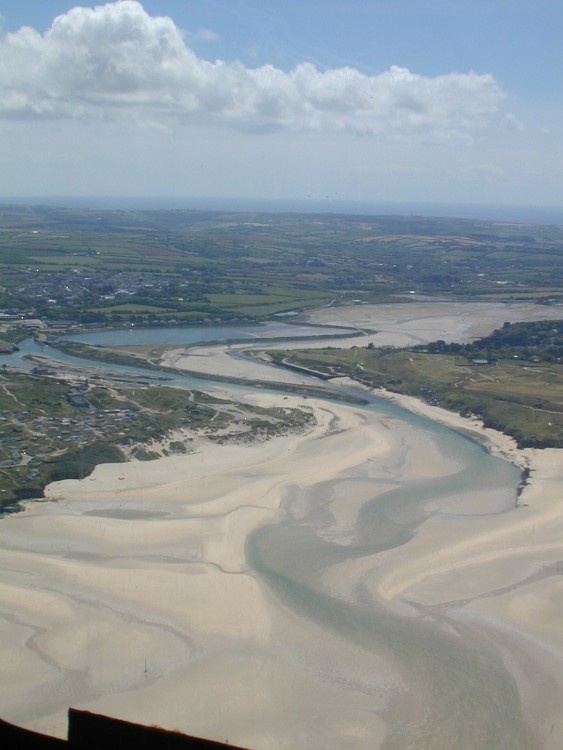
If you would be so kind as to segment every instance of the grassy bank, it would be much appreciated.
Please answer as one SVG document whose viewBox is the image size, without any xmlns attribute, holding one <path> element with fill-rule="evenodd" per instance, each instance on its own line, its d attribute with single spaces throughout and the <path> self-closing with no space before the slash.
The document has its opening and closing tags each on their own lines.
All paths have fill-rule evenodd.
<svg viewBox="0 0 563 750">
<path fill-rule="evenodd" d="M 476 415 L 482 418 L 484 424 L 514 437 L 520 446 L 551 447 L 563 447 L 563 365 L 552 362 L 527 362 L 508 358 L 475 364 L 461 355 L 433 353 L 415 350 L 375 350 L 355 347 L 347 350 L 333 349 L 271 352 L 277 363 L 302 366 L 317 370 L 330 377 L 348 376 L 368 386 L 414 396 L 464 415 Z"/>
</svg>

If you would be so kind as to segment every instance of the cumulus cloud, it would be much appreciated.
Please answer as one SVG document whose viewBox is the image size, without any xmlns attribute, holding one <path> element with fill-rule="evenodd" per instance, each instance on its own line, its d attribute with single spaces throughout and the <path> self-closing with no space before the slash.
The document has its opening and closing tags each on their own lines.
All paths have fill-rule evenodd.
<svg viewBox="0 0 563 750">
<path fill-rule="evenodd" d="M 396 65 L 381 74 L 369 76 L 349 67 L 321 71 L 310 63 L 301 63 L 288 73 L 271 65 L 249 68 L 239 62 L 209 61 L 197 57 L 187 44 L 185 37 L 169 17 L 151 17 L 136 0 L 123 0 L 91 8 L 77 7 L 56 18 L 44 35 L 28 27 L 4 36 L 0 43 L 0 117 L 25 119 L 58 118 L 114 118 L 135 116 L 172 117 L 195 123 L 212 123 L 256 131 L 276 129 L 331 131 L 349 131 L 369 135 L 435 140 L 468 133 L 483 126 L 501 105 L 505 94 L 490 74 L 454 72 L 434 77 L 418 75 Z"/>
</svg>

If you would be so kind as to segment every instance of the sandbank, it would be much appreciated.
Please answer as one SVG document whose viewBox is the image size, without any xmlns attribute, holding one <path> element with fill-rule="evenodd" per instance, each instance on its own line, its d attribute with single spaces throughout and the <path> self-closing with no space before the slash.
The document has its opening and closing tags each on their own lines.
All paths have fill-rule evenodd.
<svg viewBox="0 0 563 750">
<path fill-rule="evenodd" d="M 306 406 L 314 409 L 318 424 L 308 434 L 282 437 L 250 446 L 205 444 L 197 453 L 149 462 L 98 466 L 89 478 L 55 483 L 46 488 L 46 499 L 57 502 L 29 503 L 23 513 L 5 518 L 0 526 L 2 577 L 0 596 L 2 616 L 2 661 L 10 689 L 3 691 L 0 710 L 6 719 L 55 735 L 64 735 L 67 705 L 86 707 L 130 719 L 153 722 L 219 739 L 230 738 L 253 748 L 295 746 L 296 737 L 331 730 L 314 728 L 314 717 L 331 705 L 343 724 L 337 732 L 381 736 L 384 722 L 375 715 L 360 728 L 353 719 L 356 701 L 367 702 L 360 690 L 343 696 L 322 671 L 363 669 L 363 657 L 334 638 L 320 638 L 315 626 L 286 611 L 247 566 L 244 543 L 255 528 L 277 518 L 288 486 L 326 482 L 374 457 L 393 452 L 396 438 L 352 407 L 329 405 L 309 399 Z M 295 728 L 285 725 L 288 710 L 294 712 Z M 254 401 L 271 403 L 276 397 L 259 395 Z M 296 654 L 305 653 L 305 667 Z M 383 707 L 385 688 L 377 703 Z"/>
<path fill-rule="evenodd" d="M 524 302 L 462 302 L 427 300 L 378 305 L 362 304 L 319 308 L 305 315 L 306 320 L 312 324 L 353 326 L 366 333 L 365 337 L 352 340 L 350 344 L 363 346 L 371 342 L 378 346 L 409 346 L 439 340 L 463 343 L 489 334 L 505 322 L 529 321 L 562 318 L 562 305 L 542 305 Z"/>
<path fill-rule="evenodd" d="M 0 522 L 0 650 L 4 679 L 0 708 L 2 718 L 54 735 L 64 736 L 68 705 L 142 722 L 157 724 L 252 748 L 381 748 L 389 732 L 414 731 L 428 709 L 416 672 L 386 649 L 350 636 L 346 626 L 337 627 L 305 613 L 278 596 L 248 564 L 248 548 L 258 529 L 302 524 L 342 551 L 314 574 L 334 600 L 416 625 L 427 622 L 439 634 L 496 658 L 511 682 L 533 740 L 519 747 L 558 750 L 563 744 L 563 638 L 560 623 L 563 616 L 563 526 L 562 500 L 563 464 L 560 450 L 518 450 L 512 440 L 473 421 L 404 396 L 391 396 L 400 405 L 481 441 L 489 450 L 531 472 L 523 491 L 466 488 L 454 497 L 427 497 L 424 520 L 409 539 L 393 548 L 347 557 L 344 553 L 358 538 L 364 505 L 400 486 L 453 476 L 461 469 L 454 453 L 445 455 L 431 430 L 404 422 L 399 415 L 316 399 L 255 391 L 244 396 L 254 404 L 312 408 L 317 422 L 308 432 L 247 445 L 217 445 L 200 440 L 194 453 L 146 462 L 99 466 L 84 481 L 69 480 L 49 485 L 44 503 L 27 503 L 25 511 Z M 483 334 L 510 318 L 505 305 L 481 319 L 463 307 L 441 322 L 438 304 L 413 335 L 407 333 L 417 313 L 408 320 L 397 316 L 387 335 L 455 339 Z M 358 325 L 380 327 L 365 305 L 352 308 Z M 319 313 L 324 322 L 343 321 L 342 310 L 327 308 Z M 258 365 L 251 360 L 248 373 L 255 377 Z M 282 564 L 293 565 L 290 550 Z"/>
<path fill-rule="evenodd" d="M 302 341 L 263 342 L 175 347 L 161 353 L 160 364 L 186 372 L 209 376 L 228 374 L 240 380 L 288 383 L 295 385 L 310 385 L 314 380 L 309 376 L 286 369 L 270 367 L 261 357 L 261 349 L 321 348 L 330 346 L 342 348 L 372 344 L 376 346 L 409 346 L 442 339 L 446 341 L 467 342 L 489 334 L 505 322 L 511 322 L 561 318 L 563 311 L 560 305 L 549 306 L 523 302 L 501 303 L 434 301 L 404 301 L 378 305 L 362 304 L 319 308 L 301 315 L 308 323 L 325 326 L 345 326 L 356 330 L 356 336 Z"/>
</svg>

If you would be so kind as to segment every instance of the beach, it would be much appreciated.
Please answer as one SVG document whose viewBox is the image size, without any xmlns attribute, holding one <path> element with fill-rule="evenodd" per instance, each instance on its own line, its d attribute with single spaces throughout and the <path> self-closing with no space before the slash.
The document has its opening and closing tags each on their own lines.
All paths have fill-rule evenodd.
<svg viewBox="0 0 563 750">
<path fill-rule="evenodd" d="M 354 330 L 356 335 L 349 338 L 319 338 L 304 342 L 288 341 L 271 343 L 270 349 L 317 348 L 329 346 L 340 348 L 369 345 L 403 347 L 426 343 L 440 339 L 462 343 L 487 335 L 507 322 L 526 321 L 561 318 L 561 307 L 522 302 L 500 303 L 433 301 L 410 301 L 378 305 L 362 304 L 342 306 L 328 306 L 308 312 L 302 316 L 305 322 L 320 326 L 343 326 Z M 247 342 L 227 345 L 200 345 L 185 347 L 170 347 L 162 354 L 161 365 L 183 371 L 210 376 L 227 372 L 242 380 L 278 381 L 295 385 L 309 383 L 309 379 L 298 373 L 269 367 L 260 357 L 264 344 Z M 255 355 L 253 360 L 240 356 L 241 352 Z"/>
<path fill-rule="evenodd" d="M 0 522 L 0 654 L 3 678 L 0 715 L 9 721 L 59 737 L 66 733 L 66 710 L 71 706 L 262 750 L 278 748 L 516 748 L 558 750 L 563 744 L 563 632 L 560 625 L 563 614 L 563 464 L 560 450 L 519 450 L 511 439 L 462 417 L 406 397 L 380 394 L 432 422 L 406 420 L 396 411 L 250 389 L 244 398 L 254 404 L 309 409 L 316 424 L 305 432 L 248 444 L 217 445 L 200 439 L 193 454 L 98 467 L 86 479 L 57 482 L 45 489 L 46 502 L 27 503 L 24 511 Z M 413 336 L 474 336 L 508 310 L 489 311 L 486 321 L 461 310 L 433 308 Z M 313 319 L 376 327 L 373 313 L 360 306 L 339 311 L 325 307 Z M 369 527 L 369 514 L 408 489 L 402 504 L 390 504 L 389 530 Z M 475 442 L 448 451 L 449 435 L 469 435 L 499 460 L 488 459 Z M 388 335 L 404 336 L 409 322 L 388 313 Z M 189 369 L 197 356 L 174 351 L 163 360 Z M 224 346 L 202 358 L 223 368 L 229 351 Z M 528 482 L 518 490 L 508 462 L 528 472 Z M 267 366 L 244 361 L 248 377 L 260 379 Z M 456 431 L 433 430 L 436 423 Z M 271 378 L 289 377 L 277 369 Z"/>
</svg>

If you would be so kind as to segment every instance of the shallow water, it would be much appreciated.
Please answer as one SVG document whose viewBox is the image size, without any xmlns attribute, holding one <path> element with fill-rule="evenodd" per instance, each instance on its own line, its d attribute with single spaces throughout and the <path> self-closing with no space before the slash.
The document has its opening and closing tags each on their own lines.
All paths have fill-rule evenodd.
<svg viewBox="0 0 563 750">
<path fill-rule="evenodd" d="M 326 336 L 352 335 L 356 332 L 351 328 L 339 327 L 286 324 L 279 322 L 271 322 L 257 325 L 209 326 L 189 326 L 119 329 L 78 334 L 69 334 L 65 339 L 78 342 L 108 346 L 164 344 L 190 345 L 214 342 L 245 341 L 253 341 L 266 339 L 303 338 Z"/>
<path fill-rule="evenodd" d="M 147 520 L 164 518 L 170 515 L 167 511 L 142 510 L 123 508 L 105 508 L 98 510 L 85 511 L 82 515 L 122 520 Z"/>
<path fill-rule="evenodd" d="M 362 465 L 338 480 L 306 489 L 293 488 L 285 503 L 286 512 L 281 522 L 260 528 L 247 542 L 248 562 L 287 607 L 364 649 L 385 655 L 404 677 L 405 693 L 387 712 L 391 729 L 384 746 L 388 750 L 444 748 L 451 750 L 529 750 L 536 747 L 525 724 L 516 685 L 497 654 L 468 629 L 441 616 L 400 616 L 373 599 L 362 577 L 351 581 L 346 598 L 338 596 L 328 584 L 330 571 L 346 561 L 364 559 L 367 569 L 377 565 L 378 553 L 406 544 L 428 517 L 429 502 L 441 512 L 460 517 L 489 513 L 500 513 L 514 507 L 519 471 L 508 462 L 492 457 L 477 443 L 444 427 L 401 410 L 391 404 L 376 403 L 365 408 L 385 412 L 425 432 L 427 440 L 433 441 L 454 471 L 442 477 L 404 481 L 401 459 L 390 470 L 397 487 L 380 493 L 374 481 L 374 496 L 362 505 L 346 544 L 332 542 L 324 530 L 332 521 L 330 505 L 336 492 L 341 499 L 353 491 L 358 481 L 369 482 L 369 469 Z M 493 507 L 473 512 L 463 499 L 467 492 L 481 489 L 496 500 Z"/>
<path fill-rule="evenodd" d="M 327 573 L 344 561 L 363 558 L 368 566 L 376 564 L 379 552 L 405 544 L 428 516 L 424 506 L 430 501 L 448 500 L 449 513 L 456 513 L 454 498 L 469 488 L 499 491 L 498 512 L 509 502 L 514 503 L 514 483 L 518 472 L 507 463 L 490 457 L 476 445 L 450 431 L 448 451 L 455 454 L 460 468 L 451 475 L 417 482 L 400 483 L 400 467 L 397 473 L 398 487 L 374 497 L 361 507 L 349 544 L 336 544 L 323 537 L 323 527 L 330 519 L 330 504 L 334 482 L 306 490 L 294 488 L 286 500 L 286 509 L 298 503 L 302 513 L 287 512 L 280 523 L 267 525 L 254 533 L 247 543 L 248 562 L 286 607 L 366 650 L 384 655 L 403 674 L 405 694 L 389 707 L 387 718 L 391 729 L 384 746 L 386 750 L 445 748 L 449 750 L 529 750 L 535 746 L 524 721 L 516 685 L 499 657 L 469 630 L 445 618 L 399 616 L 375 601 L 362 580 L 351 580 L 346 599 L 339 596 L 326 584 Z M 338 480 L 338 494 L 345 497 L 347 481 L 351 486 L 358 476 Z M 446 434 L 433 434 L 430 426 L 428 439 L 443 441 Z"/>
<path fill-rule="evenodd" d="M 326 587 L 326 572 L 349 560 L 375 560 L 381 552 L 407 543 L 428 517 L 427 504 L 444 508 L 440 512 L 462 516 L 478 512 L 498 513 L 514 505 L 520 472 L 507 462 L 491 457 L 480 445 L 462 435 L 377 397 L 367 396 L 369 403 L 365 408 L 391 417 L 422 431 L 437 445 L 441 454 L 457 468 L 448 476 L 407 482 L 401 477 L 402 456 L 387 465 L 396 487 L 374 496 L 363 504 L 346 544 L 333 542 L 325 532 L 332 521 L 331 504 L 336 489 L 341 497 L 354 490 L 354 483 L 371 481 L 365 466 L 331 483 L 320 483 L 307 490 L 293 488 L 287 497 L 281 520 L 257 530 L 247 541 L 247 562 L 286 607 L 367 651 L 383 654 L 404 677 L 404 695 L 397 696 L 386 717 L 390 727 L 384 750 L 447 748 L 451 750 L 531 750 L 536 747 L 527 732 L 515 684 L 499 658 L 467 628 L 437 616 L 406 617 L 393 613 L 374 600 L 363 580 L 351 581 L 345 600 Z M 140 367 L 95 363 L 83 358 L 66 355 L 28 340 L 22 347 L 18 358 L 27 353 L 43 354 L 70 364 L 95 366 L 102 370 L 149 375 L 156 374 Z M 151 343 L 147 328 L 132 332 L 91 333 L 80 339 L 95 343 L 132 343 Z M 159 519 L 162 513 L 114 508 L 87 513 L 126 521 Z M 481 490 L 495 493 L 495 505 L 483 511 L 468 511 L 460 497 Z M 172 382 L 192 388 L 205 387 L 205 379 L 179 376 Z M 252 393 L 252 386 L 232 386 L 233 393 Z M 208 340 L 217 340 L 222 335 L 207 327 Z M 240 329 L 226 327 L 225 331 L 240 339 Z M 164 329 L 156 329 L 161 344 Z"/>
</svg>

